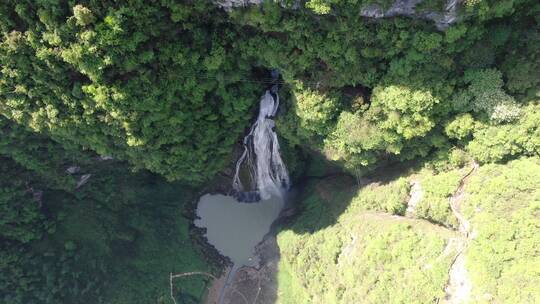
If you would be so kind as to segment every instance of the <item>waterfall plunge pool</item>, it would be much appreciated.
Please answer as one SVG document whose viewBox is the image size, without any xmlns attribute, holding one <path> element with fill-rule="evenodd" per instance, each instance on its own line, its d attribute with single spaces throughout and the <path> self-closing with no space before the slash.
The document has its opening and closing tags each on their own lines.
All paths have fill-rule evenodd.
<svg viewBox="0 0 540 304">
<path fill-rule="evenodd" d="M 233 263 L 233 270 L 243 266 L 256 266 L 260 263 L 254 249 L 269 231 L 272 224 L 279 215 L 284 205 L 284 193 L 288 190 L 290 182 L 287 170 L 280 155 L 278 137 L 274 129 L 276 124 L 273 119 L 276 115 L 279 104 L 278 86 L 274 85 L 270 90 L 266 90 L 260 100 L 258 117 L 243 140 L 244 152 L 238 160 L 232 185 L 237 194 L 257 193 L 256 200 L 246 199 L 243 195 L 229 196 L 218 194 L 207 194 L 202 196 L 198 202 L 197 213 L 199 219 L 195 221 L 195 225 L 201 228 L 206 228 L 206 238 L 221 254 L 230 258 Z M 240 178 L 240 170 L 243 165 L 247 166 L 254 187 L 247 192 Z M 277 80 L 277 73 L 273 73 L 272 77 Z M 242 200 L 250 203 L 243 203 L 238 200 Z"/>
<path fill-rule="evenodd" d="M 273 222 L 279 216 L 280 212 L 284 205 L 284 201 L 282 197 L 272 196 L 268 199 L 255 203 L 248 204 L 239 202 L 233 197 L 220 194 L 205 194 L 200 198 L 196 211 L 199 219 L 195 220 L 195 225 L 202 228 L 206 228 L 206 237 L 209 243 L 213 245 L 221 254 L 230 258 L 234 265 L 241 266 L 254 266 L 258 265 L 258 259 L 255 254 L 255 247 L 262 241 L 264 236 L 268 233 Z"/>
</svg>

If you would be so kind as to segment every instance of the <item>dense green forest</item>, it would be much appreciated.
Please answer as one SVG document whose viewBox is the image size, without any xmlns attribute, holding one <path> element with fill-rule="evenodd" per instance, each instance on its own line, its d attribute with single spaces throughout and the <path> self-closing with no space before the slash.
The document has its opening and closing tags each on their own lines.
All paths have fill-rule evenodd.
<svg viewBox="0 0 540 304">
<path fill-rule="evenodd" d="M 360 11 L 371 5 L 390 8 L 392 0 L 344 0 L 274 1 L 226 10 L 212 1 L 2 0 L 0 10 L 0 303 L 170 303 L 169 274 L 186 271 L 220 272 L 219 262 L 205 251 L 192 226 L 193 204 L 203 187 L 229 168 L 236 148 L 255 115 L 260 94 L 270 85 L 269 70 L 278 69 L 282 104 L 277 121 L 283 156 L 297 184 L 303 184 L 298 213 L 277 235 L 281 251 L 278 300 L 282 303 L 351 303 L 360 298 L 369 303 L 431 303 L 442 297 L 456 248 L 446 250 L 450 239 L 459 238 L 460 222 L 448 201 L 459 189 L 466 192 L 460 210 L 476 234 L 464 255 L 473 286 L 473 303 L 540 303 L 539 285 L 540 171 L 540 2 L 532 0 L 459 0 L 456 21 L 443 28 L 428 19 L 404 16 L 367 18 Z M 172 292 L 179 303 L 196 303 L 202 300 L 209 281 L 195 278 L 180 280 Z M 406 212 L 412 182 L 422 184 L 423 196 L 412 215 Z M 444 10 L 445 1 L 423 0 L 416 10 L 435 13 Z M 345 172 L 340 178 L 324 178 L 328 162 Z M 463 178 L 473 163 L 481 166 L 463 182 Z M 392 171 L 397 171 L 377 182 L 379 172 Z M 358 182 L 368 176 L 371 183 Z"/>
</svg>

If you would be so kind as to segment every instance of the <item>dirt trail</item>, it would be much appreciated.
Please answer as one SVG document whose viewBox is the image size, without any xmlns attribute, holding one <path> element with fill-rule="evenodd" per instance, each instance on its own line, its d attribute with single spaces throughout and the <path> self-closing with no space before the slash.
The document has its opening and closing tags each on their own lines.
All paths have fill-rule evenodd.
<svg viewBox="0 0 540 304">
<path fill-rule="evenodd" d="M 465 264 L 465 257 L 464 253 L 468 246 L 468 242 L 472 239 L 470 222 L 465 218 L 461 212 L 461 203 L 465 195 L 464 189 L 467 181 L 474 172 L 478 169 L 479 165 L 474 162 L 470 170 L 460 181 L 458 188 L 452 196 L 449 201 L 451 209 L 454 215 L 458 219 L 459 225 L 459 231 L 463 237 L 455 240 L 457 243 L 456 245 L 458 252 L 451 266 L 449 273 L 449 279 L 445 290 L 446 294 L 444 299 L 444 303 L 452 304 L 467 303 L 470 298 L 472 288 L 472 284 Z"/>
<path fill-rule="evenodd" d="M 220 293 L 223 289 L 227 280 L 229 274 L 231 270 L 231 267 L 227 267 L 224 272 L 222 276 L 218 278 L 213 280 L 212 283 L 209 288 L 208 291 L 204 304 L 217 304 Z"/>
</svg>

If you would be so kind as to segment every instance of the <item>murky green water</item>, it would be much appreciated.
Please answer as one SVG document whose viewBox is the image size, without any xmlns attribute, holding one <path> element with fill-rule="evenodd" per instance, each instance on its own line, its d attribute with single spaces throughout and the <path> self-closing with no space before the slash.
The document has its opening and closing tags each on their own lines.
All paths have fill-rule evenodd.
<svg viewBox="0 0 540 304">
<path fill-rule="evenodd" d="M 272 197 L 267 200 L 251 204 L 239 203 L 232 197 L 219 194 L 215 195 L 206 194 L 200 198 L 197 210 L 197 215 L 201 218 L 194 222 L 199 227 L 207 228 L 207 238 L 209 243 L 213 245 L 224 255 L 229 257 L 235 265 L 255 266 L 257 262 L 254 256 L 254 248 L 263 238 L 269 231 L 272 223 L 278 216 L 284 204 L 283 199 L 278 197 Z"/>
</svg>

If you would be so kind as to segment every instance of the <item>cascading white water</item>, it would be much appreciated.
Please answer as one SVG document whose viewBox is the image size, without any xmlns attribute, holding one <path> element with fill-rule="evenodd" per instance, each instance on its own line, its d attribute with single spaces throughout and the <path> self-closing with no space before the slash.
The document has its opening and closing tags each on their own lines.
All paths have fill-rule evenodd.
<svg viewBox="0 0 540 304">
<path fill-rule="evenodd" d="M 279 104 L 279 97 L 277 92 L 273 95 L 268 89 L 261 98 L 259 114 L 257 120 L 252 126 L 249 133 L 245 137 L 243 142 L 244 146 L 244 151 L 236 165 L 236 170 L 233 182 L 233 187 L 236 191 L 241 192 L 246 190 L 241 182 L 239 174 L 243 163 L 247 160 L 247 164 L 255 189 L 259 192 L 261 199 L 268 199 L 273 195 L 282 196 L 283 189 L 289 188 L 289 178 L 287 170 L 281 158 L 279 151 L 279 145 L 276 132 L 274 131 L 275 123 L 273 119 L 277 111 Z"/>
</svg>

